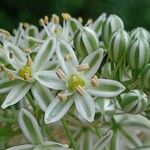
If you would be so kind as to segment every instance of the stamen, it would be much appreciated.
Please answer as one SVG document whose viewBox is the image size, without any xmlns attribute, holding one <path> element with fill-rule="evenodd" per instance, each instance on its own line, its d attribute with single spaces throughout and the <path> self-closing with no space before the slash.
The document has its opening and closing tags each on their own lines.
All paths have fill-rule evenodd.
<svg viewBox="0 0 150 150">
<path fill-rule="evenodd" d="M 77 85 L 79 86 L 76 88 L 77 93 L 81 95 L 82 96 L 85 94 L 82 86 L 81 85 Z"/>
<path fill-rule="evenodd" d="M 27 29 L 30 27 L 30 24 L 26 22 L 22 24 L 24 25 L 23 26 Z"/>
<path fill-rule="evenodd" d="M 63 19 L 67 20 L 67 21 L 71 19 L 71 15 L 68 13 L 63 13 L 61 14 L 63 18 Z"/>
<path fill-rule="evenodd" d="M 91 80 L 91 84 L 93 87 L 97 87 L 98 85 L 98 77 L 95 75 Z"/>
<path fill-rule="evenodd" d="M 30 75 L 28 74 L 30 73 L 24 73 L 24 79 L 28 81 L 31 79 Z"/>
<path fill-rule="evenodd" d="M 12 50 L 9 54 L 9 58 L 12 59 L 13 57 L 13 52 Z"/>
<path fill-rule="evenodd" d="M 24 52 L 31 53 L 32 50 L 29 48 L 27 48 L 23 50 L 26 51 Z"/>
<path fill-rule="evenodd" d="M 63 102 L 67 99 L 67 95 L 63 93 L 64 94 L 60 93 L 57 95 L 59 100 Z"/>
<path fill-rule="evenodd" d="M 42 27 L 44 25 L 44 21 L 42 17 L 39 21 L 39 23 Z"/>
<path fill-rule="evenodd" d="M 5 65 L 4 64 L 0 64 L 0 71 L 5 71 L 6 69 Z"/>
<path fill-rule="evenodd" d="M 82 17 L 78 17 L 79 22 L 82 24 L 83 22 L 83 18 Z"/>
<path fill-rule="evenodd" d="M 14 74 L 11 72 L 9 72 L 8 75 L 9 80 L 14 80 L 15 78 L 14 79 Z"/>
<path fill-rule="evenodd" d="M 72 56 L 70 54 L 67 54 L 64 56 L 64 60 L 67 61 L 72 59 Z"/>
<path fill-rule="evenodd" d="M 49 20 L 48 16 L 44 16 L 44 23 L 47 25 L 49 21 Z"/>
<path fill-rule="evenodd" d="M 48 22 L 46 21 L 48 21 L 47 18 L 45 15 L 46 18 L 43 19 L 42 17 L 39 21 L 39 23 L 42 27 L 43 26 L 46 32 L 49 37 L 51 36 L 47 27 L 46 25 L 45 27 L 45 23 L 47 25 Z M 44 21 L 44 19 L 45 19 L 45 20 Z"/>
<path fill-rule="evenodd" d="M 53 14 L 51 20 L 53 23 L 58 24 L 59 24 L 60 20 L 58 16 L 55 14 Z"/>
<path fill-rule="evenodd" d="M 64 72 L 60 69 L 57 69 L 56 73 L 59 78 L 59 79 L 63 79 L 65 76 Z"/>
<path fill-rule="evenodd" d="M 93 24 L 93 20 L 91 19 L 90 18 L 87 22 L 87 25 L 89 25 Z"/>
<path fill-rule="evenodd" d="M 31 66 L 33 62 L 30 56 L 28 56 L 27 62 L 27 66 L 30 67 L 31 67 Z"/>
<path fill-rule="evenodd" d="M 5 30 L 0 28 L 0 33 L 2 33 L 5 37 L 9 37 L 10 35 L 10 33 L 9 32 Z"/>
<path fill-rule="evenodd" d="M 78 69 L 78 71 L 85 71 L 89 69 L 89 65 L 86 63 L 87 64 L 82 64 L 77 67 Z"/>
</svg>

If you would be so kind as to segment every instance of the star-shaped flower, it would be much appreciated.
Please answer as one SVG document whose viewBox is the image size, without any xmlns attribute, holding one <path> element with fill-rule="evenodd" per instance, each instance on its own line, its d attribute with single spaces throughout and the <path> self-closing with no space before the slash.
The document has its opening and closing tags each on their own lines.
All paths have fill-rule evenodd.
<svg viewBox="0 0 150 150">
<path fill-rule="evenodd" d="M 95 110 L 95 106 L 93 96 L 106 97 L 114 97 L 120 94 L 126 88 L 122 84 L 116 81 L 112 80 L 102 79 L 98 79 L 95 75 L 101 64 L 103 57 L 103 50 L 99 49 L 95 51 L 90 54 L 82 61 L 80 65 L 73 50 L 71 46 L 65 42 L 61 41 L 61 42 L 57 43 L 57 48 L 56 52 L 59 62 L 60 60 L 61 67 L 55 71 L 41 71 L 37 72 L 35 76 L 37 81 L 41 84 L 49 88 L 61 91 L 50 104 L 45 113 L 45 123 L 51 123 L 57 121 L 63 117 L 74 103 L 75 103 L 76 108 L 79 113 L 81 117 L 90 122 L 94 121 Z"/>
<path fill-rule="evenodd" d="M 56 42 L 53 38 L 48 38 L 43 44 L 36 55 L 33 62 L 30 56 L 31 55 L 26 55 L 21 49 L 10 42 L 5 42 L 4 45 L 5 54 L 6 54 L 9 64 L 11 65 L 13 69 L 9 69 L 4 66 L 3 67 L 3 71 L 7 72 L 9 76 L 4 79 L 0 80 L 0 93 L 2 93 L 9 92 L 6 98 L 1 107 L 5 108 L 18 102 L 28 93 L 29 93 L 30 88 L 35 99 L 39 105 L 42 110 L 45 111 L 45 110 L 49 104 L 51 99 L 53 99 L 53 95 L 51 93 L 49 89 L 44 87 L 37 82 L 34 76 L 35 73 L 40 70 L 45 70 L 53 68 L 56 63 L 57 62 L 50 61 L 53 55 L 55 50 Z"/>
</svg>

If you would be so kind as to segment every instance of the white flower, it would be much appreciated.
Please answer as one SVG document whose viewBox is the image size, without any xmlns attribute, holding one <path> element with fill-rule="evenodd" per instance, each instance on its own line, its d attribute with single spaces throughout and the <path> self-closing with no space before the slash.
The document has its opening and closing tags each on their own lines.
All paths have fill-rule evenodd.
<svg viewBox="0 0 150 150">
<path fill-rule="evenodd" d="M 5 53 L 8 59 L 9 64 L 14 68 L 11 70 L 7 68 L 4 68 L 4 71 L 8 73 L 8 77 L 4 78 L 5 79 L 0 80 L 0 93 L 9 92 L 6 98 L 1 107 L 5 108 L 14 104 L 21 100 L 22 98 L 26 96 L 30 89 L 35 99 L 39 105 L 42 110 L 45 111 L 50 102 L 53 97 L 49 89 L 44 87 L 38 83 L 34 77 L 34 75 L 37 71 L 41 70 L 45 70 L 50 68 L 54 65 L 56 65 L 56 62 L 50 61 L 53 55 L 55 50 L 56 42 L 53 38 L 48 38 L 43 44 L 36 55 L 33 63 L 30 56 L 27 57 L 26 53 L 25 53 L 19 48 L 12 43 L 8 42 L 4 42 L 4 47 Z"/>
<path fill-rule="evenodd" d="M 76 108 L 80 115 L 86 120 L 90 122 L 94 121 L 95 110 L 95 106 L 93 98 L 93 96 L 106 97 L 114 97 L 120 94 L 125 88 L 122 84 L 116 81 L 104 79 L 98 79 L 97 76 L 94 76 L 97 71 L 99 68 L 103 58 L 103 50 L 99 49 L 90 54 L 82 61 L 80 65 L 73 50 L 70 45 L 65 42 L 61 41 L 61 42 L 57 43 L 57 49 L 56 54 L 60 62 L 61 68 L 55 71 L 40 71 L 35 74 L 35 77 L 38 82 L 43 85 L 51 89 L 60 90 L 62 90 L 61 91 L 50 104 L 46 111 L 45 116 L 45 123 L 51 123 L 57 121 L 63 117 L 74 103 L 75 103 Z"/>
<path fill-rule="evenodd" d="M 69 150 L 68 145 L 62 144 L 56 142 L 50 141 L 44 141 L 44 138 L 41 132 L 40 126 L 39 125 L 36 119 L 31 113 L 24 109 L 20 109 L 22 110 L 19 112 L 18 122 L 19 120 L 19 125 L 22 131 L 27 139 L 31 144 L 26 144 L 12 147 L 7 149 L 8 150 L 31 150 L 29 149 L 38 150 L 48 149 L 55 150 Z"/>
</svg>

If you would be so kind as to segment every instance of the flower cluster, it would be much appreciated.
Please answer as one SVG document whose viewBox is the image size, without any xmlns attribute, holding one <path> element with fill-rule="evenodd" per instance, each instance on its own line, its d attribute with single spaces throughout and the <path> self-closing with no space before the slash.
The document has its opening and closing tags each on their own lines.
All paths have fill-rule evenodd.
<svg viewBox="0 0 150 150">
<path fill-rule="evenodd" d="M 60 18 L 54 14 L 49 21 L 49 16 L 45 16 L 38 21 L 42 27 L 40 31 L 36 26 L 25 23 L 20 23 L 19 28 L 15 30 L 13 35 L 4 29 L 0 29 L 0 91 L 2 111 L 7 111 L 7 107 L 17 113 L 20 110 L 18 118 L 19 125 L 26 138 L 32 144 L 25 144 L 8 148 L 8 150 L 19 150 L 23 149 L 30 150 L 30 149 L 39 150 L 45 149 L 64 150 L 71 148 L 75 150 L 97 150 L 106 148 L 116 150 L 122 149 L 126 150 L 131 149 L 138 149 L 146 147 L 150 148 L 149 138 L 150 128 L 149 114 L 150 64 L 150 34 L 145 28 L 137 28 L 129 32 L 125 31 L 123 22 L 118 16 L 114 15 L 107 16 L 103 13 L 96 21 L 89 20 L 84 25 L 81 16 L 77 19 L 72 17 L 67 13 L 62 13 L 63 22 L 60 24 Z M 50 136 L 49 132 L 55 123 L 60 129 L 63 125 L 68 141 L 64 140 L 68 145 L 57 143 L 58 140 Z M 49 141 L 51 137 L 55 142 Z M 54 127 L 53 132 L 57 131 Z"/>
</svg>

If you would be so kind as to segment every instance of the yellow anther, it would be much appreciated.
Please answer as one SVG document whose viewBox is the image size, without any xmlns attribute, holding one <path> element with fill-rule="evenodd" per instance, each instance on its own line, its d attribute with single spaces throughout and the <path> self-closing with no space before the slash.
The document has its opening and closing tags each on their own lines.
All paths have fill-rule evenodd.
<svg viewBox="0 0 150 150">
<path fill-rule="evenodd" d="M 93 24 L 93 20 L 91 19 L 90 18 L 87 22 L 88 26 L 89 25 Z"/>
<path fill-rule="evenodd" d="M 79 86 L 76 88 L 77 93 L 81 95 L 82 96 L 85 94 L 84 91 L 83 87 L 81 85 L 77 85 Z"/>
<path fill-rule="evenodd" d="M 91 84 L 93 87 L 97 87 L 98 85 L 98 77 L 95 75 L 91 80 Z"/>
<path fill-rule="evenodd" d="M 64 72 L 60 69 L 57 69 L 56 73 L 59 78 L 59 79 L 63 79 L 65 76 Z"/>
<path fill-rule="evenodd" d="M 71 18 L 71 15 L 68 13 L 63 13 L 61 14 L 63 18 L 63 19 L 68 20 L 72 19 Z"/>
<path fill-rule="evenodd" d="M 85 71 L 89 69 L 89 65 L 86 63 L 87 64 L 82 64 L 77 67 L 78 69 L 78 71 Z"/>
<path fill-rule="evenodd" d="M 78 17 L 79 22 L 82 24 L 83 22 L 83 18 L 82 17 Z"/>
<path fill-rule="evenodd" d="M 30 27 L 29 23 L 25 22 L 24 24 L 23 22 L 23 25 L 26 29 Z"/>
<path fill-rule="evenodd" d="M 60 20 L 58 16 L 55 14 L 53 14 L 51 20 L 53 23 L 58 24 L 59 24 Z"/>
<path fill-rule="evenodd" d="M 72 56 L 70 54 L 67 54 L 64 56 L 64 60 L 67 61 L 72 59 Z"/>
<path fill-rule="evenodd" d="M 42 27 L 44 25 L 44 21 L 42 17 L 39 21 L 39 23 Z"/>
<path fill-rule="evenodd" d="M 2 33 L 5 37 L 9 37 L 10 35 L 10 33 L 9 32 L 5 30 L 0 28 L 0 33 Z"/>
<path fill-rule="evenodd" d="M 31 66 L 33 62 L 30 56 L 28 56 L 27 62 L 27 66 L 30 67 L 31 67 Z"/>
<path fill-rule="evenodd" d="M 60 93 L 57 95 L 59 100 L 63 102 L 67 99 L 67 95 L 63 93 Z"/>
<path fill-rule="evenodd" d="M 44 16 L 44 23 L 47 25 L 49 21 L 49 20 L 48 16 Z"/>
<path fill-rule="evenodd" d="M 24 49 L 25 52 L 30 53 L 32 50 L 29 48 Z"/>
<path fill-rule="evenodd" d="M 24 73 L 24 79 L 28 81 L 31 79 L 30 74 L 28 73 Z"/>
<path fill-rule="evenodd" d="M 144 140 L 145 135 L 144 132 L 140 132 L 136 135 L 142 140 Z"/>
<path fill-rule="evenodd" d="M 14 80 L 15 78 L 14 79 L 14 74 L 11 72 L 9 72 L 8 75 L 8 79 L 10 80 Z"/>
<path fill-rule="evenodd" d="M 5 65 L 4 64 L 0 64 L 0 71 L 5 71 L 6 69 Z"/>
</svg>

